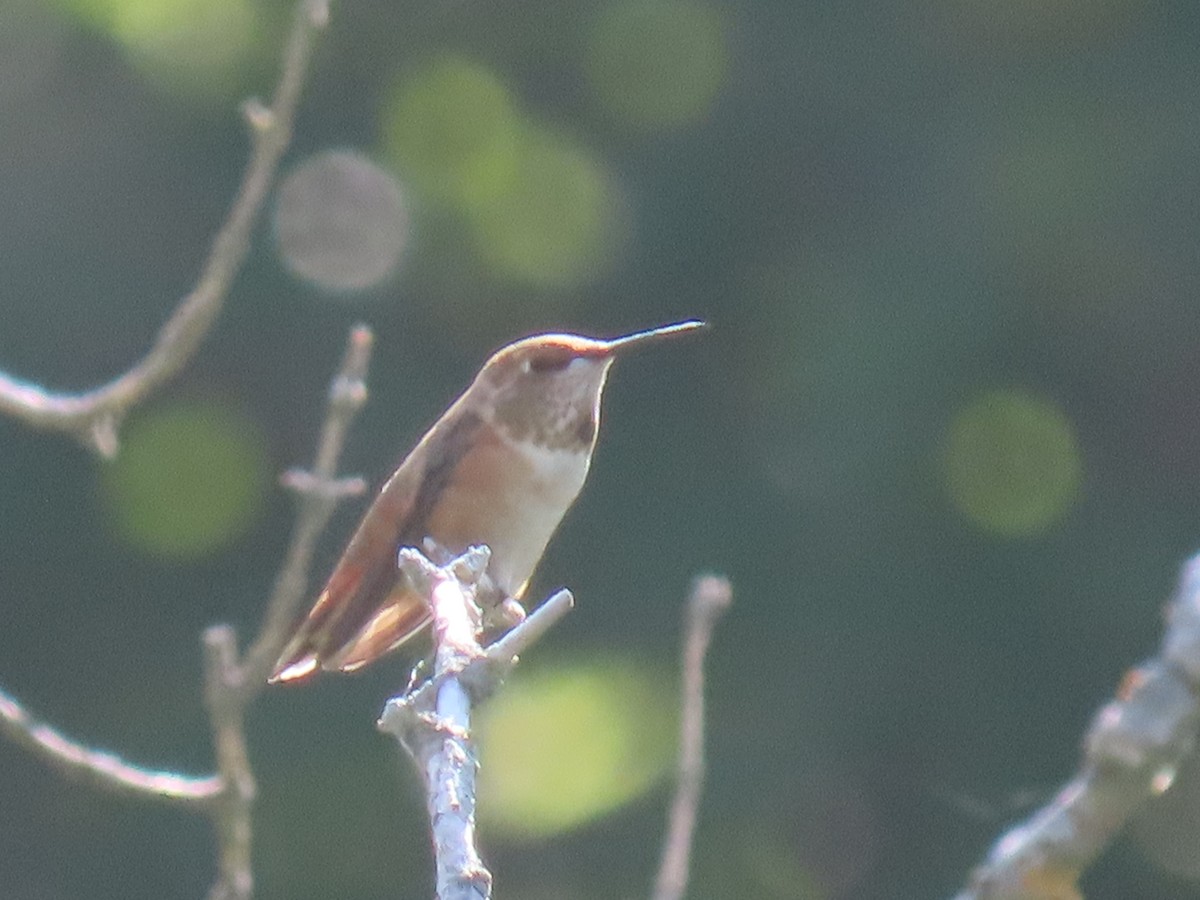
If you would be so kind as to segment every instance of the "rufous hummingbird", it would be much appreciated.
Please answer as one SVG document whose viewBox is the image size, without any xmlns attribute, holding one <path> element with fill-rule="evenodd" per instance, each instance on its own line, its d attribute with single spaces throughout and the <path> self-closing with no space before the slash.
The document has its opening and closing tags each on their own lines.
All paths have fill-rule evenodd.
<svg viewBox="0 0 1200 900">
<path fill-rule="evenodd" d="M 466 391 L 440 417 L 381 488 L 313 606 L 283 650 L 269 681 L 294 683 L 320 670 L 353 671 L 374 661 L 418 633 L 430 620 L 427 604 L 397 567 L 398 548 L 434 546 L 455 555 L 472 545 L 485 544 L 492 550 L 487 573 L 494 588 L 511 598 L 520 599 L 550 539 L 583 486 L 596 442 L 602 393 L 611 364 L 625 350 L 704 327 L 703 321 L 685 321 L 606 340 L 567 334 L 542 334 L 508 344 L 490 357 Z"/>
</svg>

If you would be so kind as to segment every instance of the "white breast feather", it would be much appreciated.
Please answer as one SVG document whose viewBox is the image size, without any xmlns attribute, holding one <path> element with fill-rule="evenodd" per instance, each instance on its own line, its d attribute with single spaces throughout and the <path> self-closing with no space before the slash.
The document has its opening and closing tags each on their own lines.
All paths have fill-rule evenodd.
<svg viewBox="0 0 1200 900">
<path fill-rule="evenodd" d="M 491 574 L 508 593 L 516 594 L 531 575 L 564 514 L 581 490 L 588 471 L 590 454 L 550 449 L 522 441 L 516 445 L 532 466 L 531 479 L 512 479 L 510 495 L 506 499 L 507 517 L 513 524 L 502 529 L 494 540 Z"/>
</svg>

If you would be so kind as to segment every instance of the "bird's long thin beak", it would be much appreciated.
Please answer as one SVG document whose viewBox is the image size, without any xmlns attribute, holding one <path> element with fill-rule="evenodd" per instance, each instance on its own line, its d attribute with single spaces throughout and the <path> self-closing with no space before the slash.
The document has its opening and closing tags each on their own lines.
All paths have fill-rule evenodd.
<svg viewBox="0 0 1200 900">
<path fill-rule="evenodd" d="M 604 342 L 609 353 L 623 352 L 631 347 L 649 343 L 668 338 L 687 332 L 709 328 L 708 323 L 700 320 L 688 320 L 680 322 L 669 324 L 615 338 Z"/>
</svg>

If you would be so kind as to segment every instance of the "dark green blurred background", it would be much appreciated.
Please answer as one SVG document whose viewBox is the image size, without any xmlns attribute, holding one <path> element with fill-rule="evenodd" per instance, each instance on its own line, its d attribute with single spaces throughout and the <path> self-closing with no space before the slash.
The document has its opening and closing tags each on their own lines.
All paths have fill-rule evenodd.
<svg viewBox="0 0 1200 900">
<path fill-rule="evenodd" d="M 327 384 L 353 321 L 376 329 L 370 402 L 350 437 L 343 469 L 379 481 L 498 344 L 547 328 L 606 335 L 693 315 L 713 320 L 710 334 L 623 361 L 613 373 L 593 476 L 542 565 L 533 594 L 570 584 L 579 607 L 525 662 L 483 748 L 484 773 L 508 788 L 552 768 L 541 787 L 568 812 L 544 823 L 514 799 L 481 833 L 501 898 L 617 898 L 647 893 L 664 821 L 681 604 L 696 571 L 728 572 L 738 598 L 711 651 L 710 782 L 699 831 L 693 898 L 914 898 L 950 896 L 1005 824 L 1047 798 L 1076 765 L 1079 736 L 1127 667 L 1153 651 L 1179 563 L 1200 545 L 1200 178 L 1200 9 L 1194 0 L 602 0 L 506 2 L 339 0 L 318 54 L 283 175 L 316 174 L 273 196 L 220 323 L 188 370 L 127 423 L 123 458 L 106 465 L 69 440 L 0 419 L 0 683 L 68 733 L 150 765 L 202 773 L 212 764 L 199 690 L 199 631 L 223 620 L 252 635 L 288 535 L 292 509 L 275 476 L 311 459 Z M 141 353 L 197 272 L 247 157 L 239 100 L 270 90 L 289 12 L 283 0 L 3 0 L 0 20 L 0 369 L 56 387 L 80 388 L 113 376 Z M 359 676 L 267 692 L 251 712 L 249 741 L 260 784 L 255 868 L 263 898 L 426 898 L 432 887 L 421 801 L 413 774 L 372 723 L 406 673 L 400 658 Z M 68 785 L 23 752 L 0 742 L 0 898 L 198 898 L 212 879 L 212 844 L 207 822 Z M 1084 879 L 1089 898 L 1198 897 L 1200 810 L 1180 801 L 1167 828 L 1152 810 Z M 328 569 L 363 505 L 343 506 L 318 552 L 318 578 Z M 379 246 L 325 254 L 358 228 Z M 575 792 L 594 755 L 596 785 Z"/>
</svg>

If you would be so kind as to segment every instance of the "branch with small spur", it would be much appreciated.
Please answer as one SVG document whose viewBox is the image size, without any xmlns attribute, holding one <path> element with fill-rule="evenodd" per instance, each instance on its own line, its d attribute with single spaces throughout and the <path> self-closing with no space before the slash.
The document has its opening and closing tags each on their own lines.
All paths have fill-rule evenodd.
<svg viewBox="0 0 1200 900">
<path fill-rule="evenodd" d="M 487 546 L 477 546 L 450 560 L 436 546 L 427 548 L 446 563 L 438 565 L 414 548 L 400 549 L 398 566 L 418 594 L 426 599 L 431 616 L 434 653 L 432 678 L 418 685 L 411 683 L 404 695 L 388 701 L 376 727 L 393 735 L 412 757 L 424 781 L 436 868 L 436 896 L 441 900 L 486 900 L 491 897 L 492 877 L 477 851 L 475 835 L 477 753 L 471 727 L 472 706 L 494 690 L 515 662 L 519 652 L 531 644 L 572 607 L 572 595 L 563 589 L 485 650 L 479 642 L 486 623 L 480 590 L 491 554 Z M 496 600 L 493 586 L 492 609 L 503 609 L 505 604 Z"/>
<path fill-rule="evenodd" d="M 406 730 L 414 719 L 423 726 L 442 730 L 446 725 L 429 717 L 440 685 L 448 678 L 459 679 L 477 703 L 496 691 L 526 649 L 534 644 L 573 607 L 574 597 L 566 587 L 558 590 L 528 615 L 520 603 L 498 590 L 485 572 L 490 553 L 486 546 L 473 547 L 457 558 L 428 538 L 421 552 L 407 547 L 399 550 L 399 565 L 413 583 L 429 600 L 434 618 L 434 654 L 432 674 L 425 678 L 429 665 L 423 662 L 415 667 L 404 693 L 388 701 L 378 727 L 399 737 L 398 727 Z M 434 594 L 438 578 L 445 578 L 447 571 L 461 586 L 470 588 L 465 605 L 465 628 L 438 626 L 439 609 Z M 461 621 L 453 602 L 449 610 L 440 610 L 443 617 Z M 490 644 L 481 643 L 479 634 L 499 635 Z"/>
<path fill-rule="evenodd" d="M 1167 624 L 1158 654 L 1127 672 L 1114 698 L 1097 712 L 1083 741 L 1081 768 L 1045 807 L 1001 836 L 954 900 L 1083 900 L 1076 881 L 1133 815 L 1169 789 L 1183 761 L 1195 752 L 1200 732 L 1200 555 L 1196 555 L 1184 565 L 1174 600 L 1167 609 Z"/>
</svg>

